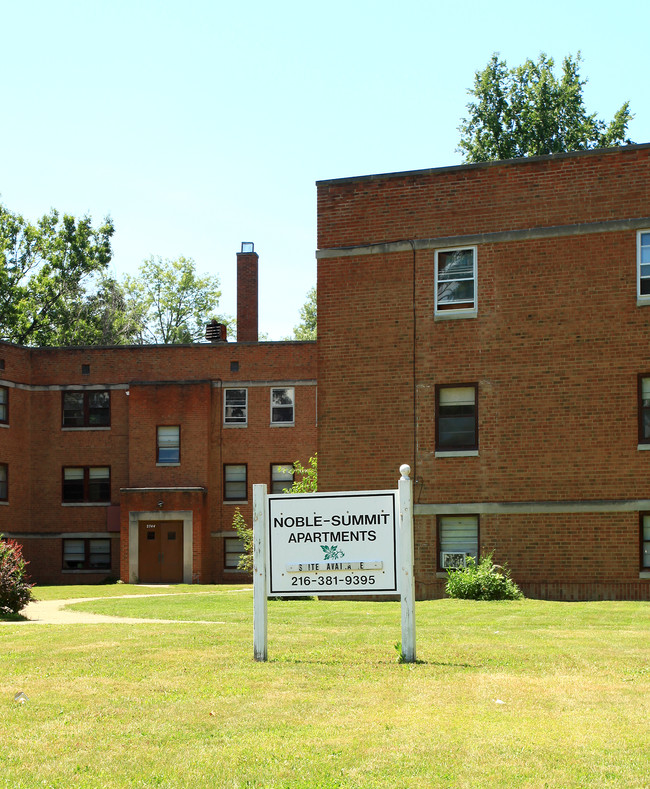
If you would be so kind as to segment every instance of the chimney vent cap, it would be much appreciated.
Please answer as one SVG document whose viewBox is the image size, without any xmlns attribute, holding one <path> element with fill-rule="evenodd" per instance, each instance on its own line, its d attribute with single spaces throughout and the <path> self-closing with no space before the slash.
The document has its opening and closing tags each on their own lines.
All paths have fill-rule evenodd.
<svg viewBox="0 0 650 789">
<path fill-rule="evenodd" d="M 252 242 L 242 242 L 241 245 L 241 253 L 253 253 L 254 251 L 254 243 Z"/>
</svg>

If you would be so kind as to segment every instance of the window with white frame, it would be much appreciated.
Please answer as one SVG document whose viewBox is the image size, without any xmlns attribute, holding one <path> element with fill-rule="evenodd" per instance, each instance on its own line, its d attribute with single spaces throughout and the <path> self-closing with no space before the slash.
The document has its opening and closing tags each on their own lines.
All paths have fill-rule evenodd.
<svg viewBox="0 0 650 789">
<path fill-rule="evenodd" d="M 640 375 L 638 379 L 638 441 L 639 445 L 650 445 L 650 375 Z"/>
<path fill-rule="evenodd" d="M 107 570 L 111 568 L 111 552 L 110 539 L 100 538 L 68 538 L 63 540 L 63 557 L 62 566 L 64 570 Z"/>
<path fill-rule="evenodd" d="M 637 298 L 650 302 L 650 230 L 644 230 L 637 233 Z"/>
<path fill-rule="evenodd" d="M 171 426 L 157 426 L 157 464 L 178 464 L 180 461 L 180 426 L 175 425 Z"/>
<path fill-rule="evenodd" d="M 225 538 L 225 559 L 224 564 L 226 569 L 237 569 L 241 557 L 245 552 L 245 547 L 243 541 L 237 538 Z"/>
<path fill-rule="evenodd" d="M 282 464 L 271 464 L 271 494 L 277 494 L 282 493 L 291 488 L 294 480 L 294 472 L 292 463 L 286 463 Z"/>
<path fill-rule="evenodd" d="M 247 422 L 247 389 L 243 388 L 239 389 L 229 388 L 224 390 L 224 425 L 239 425 L 246 426 Z"/>
<path fill-rule="evenodd" d="M 477 275 L 476 270 L 476 247 L 435 251 L 435 313 L 439 315 L 457 316 L 475 314 L 477 309 L 476 288 Z"/>
<path fill-rule="evenodd" d="M 478 444 L 477 384 L 473 384 L 451 385 L 436 385 L 436 451 L 446 452 L 477 450 Z"/>
<path fill-rule="evenodd" d="M 295 392 L 294 387 L 285 387 L 281 388 L 271 388 L 271 425 L 293 425 L 295 416 L 294 412 Z"/>
<path fill-rule="evenodd" d="M 0 462 L 0 501 L 8 501 L 8 465 Z"/>
<path fill-rule="evenodd" d="M 640 536 L 641 544 L 641 560 L 640 562 L 641 570 L 646 571 L 650 571 L 650 514 L 643 514 L 641 517 L 641 532 Z"/>
<path fill-rule="evenodd" d="M 224 501 L 247 501 L 247 464 L 224 464 Z"/>
<path fill-rule="evenodd" d="M 465 515 L 461 516 L 438 516 L 438 570 L 452 569 L 465 566 L 467 557 L 471 556 L 478 562 L 479 548 L 479 519 L 477 515 Z"/>
<path fill-rule="evenodd" d="M 62 501 L 66 503 L 101 503 L 110 502 L 110 467 L 63 467 L 63 480 Z"/>
<path fill-rule="evenodd" d="M 9 419 L 9 391 L 7 387 L 0 386 L 0 423 L 7 424 Z"/>
</svg>

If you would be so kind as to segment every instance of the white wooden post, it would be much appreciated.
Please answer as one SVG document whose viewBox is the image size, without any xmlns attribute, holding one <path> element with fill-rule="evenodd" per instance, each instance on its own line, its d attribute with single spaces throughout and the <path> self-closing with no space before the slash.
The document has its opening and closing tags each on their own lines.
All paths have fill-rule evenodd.
<svg viewBox="0 0 650 789">
<path fill-rule="evenodd" d="M 407 464 L 400 466 L 401 477 L 398 484 L 398 491 L 400 515 L 399 527 L 400 561 L 399 587 L 401 598 L 402 657 L 405 663 L 414 663 L 416 658 L 415 597 L 413 531 L 412 482 L 409 478 L 411 469 Z"/>
<path fill-rule="evenodd" d="M 268 487 L 264 484 L 253 484 L 253 536 L 254 540 L 253 563 L 254 598 L 254 659 L 259 662 L 267 662 L 267 532 L 266 525 L 267 511 L 266 500 Z"/>
</svg>

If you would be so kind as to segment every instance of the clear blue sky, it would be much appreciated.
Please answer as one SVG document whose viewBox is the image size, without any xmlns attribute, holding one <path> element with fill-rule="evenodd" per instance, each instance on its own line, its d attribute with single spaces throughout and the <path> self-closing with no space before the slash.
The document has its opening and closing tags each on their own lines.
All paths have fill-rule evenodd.
<svg viewBox="0 0 650 789">
<path fill-rule="evenodd" d="M 648 99 L 650 3 L 634 0 L 619 7 L 604 2 L 578 3 L 470 2 L 330 0 L 324 3 L 249 0 L 240 3 L 193 0 L 0 0 L 3 118 L 1 142 L 0 202 L 33 221 L 52 207 L 77 215 L 90 213 L 95 222 L 110 214 L 116 224 L 113 265 L 116 274 L 133 273 L 148 255 L 193 257 L 200 272 L 218 274 L 222 285 L 221 312 L 235 315 L 235 256 L 242 241 L 253 241 L 260 256 L 260 329 L 276 340 L 290 334 L 316 275 L 316 180 L 448 165 L 462 161 L 455 150 L 473 76 L 496 50 L 513 66 L 543 51 L 557 59 L 582 51 L 587 109 L 608 120 L 626 99 L 635 115 L 628 132 L 635 142 L 650 142 L 650 109 Z"/>
</svg>

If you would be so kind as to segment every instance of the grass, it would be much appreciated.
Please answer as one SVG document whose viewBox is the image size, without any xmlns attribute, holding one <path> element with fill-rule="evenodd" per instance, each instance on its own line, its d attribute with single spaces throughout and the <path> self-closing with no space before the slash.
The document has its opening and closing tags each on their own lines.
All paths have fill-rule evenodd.
<svg viewBox="0 0 650 789">
<path fill-rule="evenodd" d="M 124 598 L 134 591 L 133 586 L 76 588 L 78 598 L 108 589 L 119 595 L 73 606 L 105 614 L 183 620 L 176 624 L 33 625 L 5 623 L 0 626 L 0 787 L 88 787 L 188 787 L 319 789 L 441 787 L 648 788 L 650 771 L 648 724 L 650 709 L 650 604 L 629 602 L 563 603 L 533 601 L 481 603 L 455 600 L 419 602 L 416 607 L 418 665 L 398 665 L 394 645 L 401 638 L 399 603 L 354 601 L 270 601 L 269 606 L 269 662 L 262 664 L 252 661 L 252 594 L 251 589 L 191 587 L 141 591 L 153 597 Z M 68 597 L 57 588 L 37 589 L 38 598 Z M 30 700 L 19 706 L 12 699 L 22 689 Z"/>
</svg>

